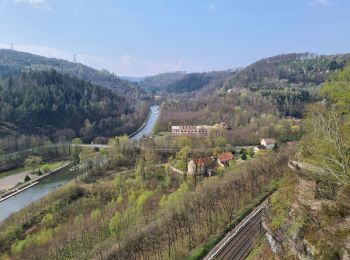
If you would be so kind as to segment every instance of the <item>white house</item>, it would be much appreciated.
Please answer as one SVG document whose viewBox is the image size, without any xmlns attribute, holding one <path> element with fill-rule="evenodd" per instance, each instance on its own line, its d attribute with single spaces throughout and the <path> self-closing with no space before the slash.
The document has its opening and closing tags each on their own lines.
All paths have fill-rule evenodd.
<svg viewBox="0 0 350 260">
<path fill-rule="evenodd" d="M 267 149 L 273 149 L 276 143 L 275 139 L 273 138 L 264 138 L 266 139 L 262 139 L 261 142 L 261 146 L 267 147 L 265 148 Z"/>
</svg>

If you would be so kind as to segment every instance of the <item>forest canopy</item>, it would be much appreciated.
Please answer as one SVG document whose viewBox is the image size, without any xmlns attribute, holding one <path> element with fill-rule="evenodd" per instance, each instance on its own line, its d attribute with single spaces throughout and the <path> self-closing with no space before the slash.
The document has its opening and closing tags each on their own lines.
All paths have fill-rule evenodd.
<svg viewBox="0 0 350 260">
<path fill-rule="evenodd" d="M 144 119 L 140 119 L 140 123 L 131 120 L 136 119 L 131 115 L 135 112 L 133 107 L 127 102 L 126 98 L 110 90 L 67 75 L 60 74 L 56 70 L 52 69 L 48 71 L 32 71 L 23 73 L 18 76 L 4 76 L 0 82 L 0 119 L 1 125 L 10 125 L 15 133 L 28 134 L 43 134 L 51 137 L 59 129 L 65 129 L 70 131 L 72 136 L 80 136 L 86 141 L 90 141 L 98 135 L 104 135 L 111 136 L 124 133 L 127 131 L 134 131 L 137 127 Z M 9 134 L 6 130 L 7 128 L 1 127 L 0 132 L 2 136 Z"/>
</svg>

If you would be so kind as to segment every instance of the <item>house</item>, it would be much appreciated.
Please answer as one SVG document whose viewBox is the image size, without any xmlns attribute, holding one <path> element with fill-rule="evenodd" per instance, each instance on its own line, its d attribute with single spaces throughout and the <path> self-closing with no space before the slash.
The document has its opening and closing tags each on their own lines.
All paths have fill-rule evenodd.
<svg viewBox="0 0 350 260">
<path fill-rule="evenodd" d="M 218 161 L 219 165 L 224 166 L 228 166 L 230 161 L 232 161 L 234 158 L 233 154 L 230 152 L 226 152 L 221 154 L 218 156 Z"/>
<path fill-rule="evenodd" d="M 276 143 L 275 139 L 273 138 L 265 138 L 267 139 L 262 139 L 261 142 L 261 146 L 263 146 L 267 149 L 273 149 Z"/>
<path fill-rule="evenodd" d="M 188 172 L 186 172 L 190 175 L 196 175 L 211 176 L 212 174 L 213 169 L 216 167 L 216 161 L 212 158 L 208 156 L 204 157 L 193 159 L 188 163 Z"/>
</svg>

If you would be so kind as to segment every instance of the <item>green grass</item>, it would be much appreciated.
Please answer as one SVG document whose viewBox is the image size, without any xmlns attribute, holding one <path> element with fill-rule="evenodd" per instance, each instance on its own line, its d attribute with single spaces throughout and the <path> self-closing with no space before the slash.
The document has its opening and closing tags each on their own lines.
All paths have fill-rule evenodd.
<svg viewBox="0 0 350 260">
<path fill-rule="evenodd" d="M 40 168 L 42 171 L 45 167 L 46 168 L 48 169 L 48 172 L 50 172 L 61 167 L 61 165 L 63 165 L 69 162 L 70 161 L 61 161 L 59 162 L 54 162 L 42 164 Z"/>
<path fill-rule="evenodd" d="M 27 172 L 31 172 L 31 169 L 25 167 L 21 167 L 12 170 L 0 173 L 0 179 L 13 175 L 20 173 Z M 64 164 L 69 162 L 67 161 L 63 161 L 63 162 L 55 162 L 45 163 L 40 166 L 40 169 L 43 169 L 43 167 L 48 167 L 46 168 L 50 171 L 52 171 L 62 166 L 61 165 L 62 163 Z"/>
</svg>

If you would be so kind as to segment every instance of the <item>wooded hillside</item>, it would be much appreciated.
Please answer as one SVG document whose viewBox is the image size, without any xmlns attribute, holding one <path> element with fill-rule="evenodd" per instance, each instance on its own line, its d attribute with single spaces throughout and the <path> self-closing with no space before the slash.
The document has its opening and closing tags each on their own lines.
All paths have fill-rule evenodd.
<svg viewBox="0 0 350 260">
<path fill-rule="evenodd" d="M 52 69 L 49 71 L 37 71 L 25 72 L 17 76 L 4 76 L 0 82 L 0 136 L 11 134 L 43 134 L 52 137 L 60 130 L 65 129 L 68 135 L 72 137 L 79 136 L 87 141 L 91 141 L 94 137 L 103 135 L 110 136 L 132 132 L 143 122 L 148 110 L 148 107 L 142 107 L 137 111 L 127 102 L 126 98 L 110 90 L 78 79 L 68 75 L 63 75 Z"/>
<path fill-rule="evenodd" d="M 127 95 L 128 93 L 132 93 L 132 96 L 139 95 L 143 96 L 143 93 L 138 86 L 138 85 L 122 79 L 111 73 L 105 70 L 97 70 L 80 63 L 75 63 L 60 59 L 50 58 L 45 57 L 28 53 L 9 50 L 4 49 L 0 49 L 0 75 L 6 75 L 15 73 L 26 72 L 33 70 L 38 71 L 47 70 L 52 68 L 59 72 L 64 74 L 66 73 L 72 76 L 92 83 L 98 85 L 112 89 L 123 95 Z"/>
</svg>

